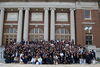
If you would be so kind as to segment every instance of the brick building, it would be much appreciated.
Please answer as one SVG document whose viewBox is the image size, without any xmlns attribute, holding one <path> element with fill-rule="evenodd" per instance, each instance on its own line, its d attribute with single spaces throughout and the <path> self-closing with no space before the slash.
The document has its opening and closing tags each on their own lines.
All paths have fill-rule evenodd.
<svg viewBox="0 0 100 67">
<path fill-rule="evenodd" d="M 15 40 L 18 42 L 20 42 L 21 40 L 30 41 L 38 39 L 36 40 L 66 40 L 64 39 L 71 41 L 69 40 L 73 40 L 76 44 L 84 45 L 90 48 L 100 48 L 100 17 L 99 0 L 13 0 L 0 0 L 0 44 L 1 46 L 5 44 L 9 43 L 10 40 Z"/>
</svg>

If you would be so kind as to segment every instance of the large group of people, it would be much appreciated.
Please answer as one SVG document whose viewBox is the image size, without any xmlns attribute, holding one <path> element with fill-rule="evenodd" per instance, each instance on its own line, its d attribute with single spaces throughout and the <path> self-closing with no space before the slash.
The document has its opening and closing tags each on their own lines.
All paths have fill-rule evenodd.
<svg viewBox="0 0 100 67">
<path fill-rule="evenodd" d="M 84 46 L 79 45 L 75 45 L 73 42 L 65 40 L 61 41 L 55 40 L 57 41 L 50 40 L 52 41 L 45 41 L 41 40 L 41 41 L 36 40 L 34 41 L 30 41 L 24 42 L 26 41 L 21 41 L 20 43 L 16 43 L 12 41 L 11 40 L 10 44 L 5 46 L 4 56 L 5 60 L 5 63 L 17 63 L 32 64 L 91 64 L 94 59 L 95 61 L 95 51 L 93 50 L 89 50 L 91 51 L 87 50 Z"/>
</svg>

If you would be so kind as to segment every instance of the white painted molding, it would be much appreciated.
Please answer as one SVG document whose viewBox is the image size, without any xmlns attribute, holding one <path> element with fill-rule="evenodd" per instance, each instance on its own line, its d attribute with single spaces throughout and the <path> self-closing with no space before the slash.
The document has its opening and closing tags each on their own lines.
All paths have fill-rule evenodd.
<svg viewBox="0 0 100 67">
<path fill-rule="evenodd" d="M 32 12 L 34 13 L 31 13 L 31 21 L 43 21 L 43 13 L 39 12 L 41 13 L 36 12 Z"/>
<path fill-rule="evenodd" d="M 30 10 L 30 8 L 29 7 L 25 7 L 24 10 Z"/>
<path fill-rule="evenodd" d="M 23 10 L 25 8 L 20 8 L 22 7 L 18 8 L 18 10 Z"/>
<path fill-rule="evenodd" d="M 49 8 L 44 8 L 44 10 L 49 10 Z"/>
<path fill-rule="evenodd" d="M 60 21 L 64 22 L 68 21 L 68 17 L 69 19 L 68 14 L 69 13 L 56 13 L 57 17 L 56 15 L 56 21 Z"/>
<path fill-rule="evenodd" d="M 0 2 L 0 8 L 3 8 L 1 7 L 6 8 L 20 8 L 18 7 L 25 8 L 49 8 L 47 7 L 52 8 L 69 8 L 82 9 L 99 9 L 98 2 Z"/>
<path fill-rule="evenodd" d="M 16 23 L 4 23 L 4 25 L 19 25 Z"/>
<path fill-rule="evenodd" d="M 77 9 L 99 9 L 98 2 L 76 2 L 76 6 L 75 4 L 76 8 Z"/>
<path fill-rule="evenodd" d="M 7 21 L 18 21 L 18 13 L 7 13 Z"/>
<path fill-rule="evenodd" d="M 54 24 L 57 25 L 69 26 L 71 24 Z"/>
<path fill-rule="evenodd" d="M 0 7 L 8 8 L 12 8 L 25 7 L 26 9 L 26 7 L 30 8 L 28 7 L 33 8 L 49 8 L 47 7 L 52 8 L 75 8 L 75 3 L 69 2 L 64 3 L 66 2 L 27 2 L 29 3 L 25 2 L 0 2 Z"/>
<path fill-rule="evenodd" d="M 18 33 L 4 33 L 4 35 L 16 35 Z"/>
<path fill-rule="evenodd" d="M 95 22 L 82 22 L 82 24 L 95 24 Z"/>
<path fill-rule="evenodd" d="M 0 10 L 5 10 L 5 9 L 1 7 Z"/>
<path fill-rule="evenodd" d="M 28 25 L 36 25 L 34 26 L 39 25 L 45 25 L 43 24 L 39 24 L 33 23 L 35 24 L 31 23 Z"/>
</svg>

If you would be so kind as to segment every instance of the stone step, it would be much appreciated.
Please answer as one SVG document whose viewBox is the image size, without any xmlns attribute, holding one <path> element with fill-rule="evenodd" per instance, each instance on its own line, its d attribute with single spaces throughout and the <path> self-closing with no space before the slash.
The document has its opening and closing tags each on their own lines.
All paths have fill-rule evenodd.
<svg viewBox="0 0 100 67">
<path fill-rule="evenodd" d="M 5 59 L 0 59 L 0 63 L 5 63 Z"/>
</svg>

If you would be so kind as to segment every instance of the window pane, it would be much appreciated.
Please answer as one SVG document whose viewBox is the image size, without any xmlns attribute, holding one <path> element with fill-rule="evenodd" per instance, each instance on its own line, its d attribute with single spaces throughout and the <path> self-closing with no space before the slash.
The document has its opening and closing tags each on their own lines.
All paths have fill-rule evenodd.
<svg viewBox="0 0 100 67">
<path fill-rule="evenodd" d="M 92 36 L 88 35 L 90 36 L 86 36 L 86 45 L 92 45 Z"/>
<path fill-rule="evenodd" d="M 61 34 L 65 34 L 65 29 L 61 29 Z"/>
<path fill-rule="evenodd" d="M 58 28 L 56 31 L 56 34 L 59 34 L 60 33 Z"/>
<path fill-rule="evenodd" d="M 16 33 L 16 29 L 14 27 L 13 29 L 13 33 Z"/>
<path fill-rule="evenodd" d="M 31 29 L 30 33 L 34 33 L 34 29 Z"/>
<path fill-rule="evenodd" d="M 43 30 L 39 28 L 39 33 L 43 33 Z"/>
<path fill-rule="evenodd" d="M 38 34 L 38 28 L 34 28 L 36 34 L 37 32 Z"/>
<path fill-rule="evenodd" d="M 69 34 L 69 30 L 67 28 L 65 33 L 68 34 Z"/>
<path fill-rule="evenodd" d="M 42 19 L 43 16 L 43 13 L 32 13 L 31 16 L 31 21 L 43 21 L 43 17 Z"/>
<path fill-rule="evenodd" d="M 84 10 L 84 18 L 87 19 L 91 19 L 91 17 L 90 10 Z"/>
<path fill-rule="evenodd" d="M 7 16 L 7 21 L 17 21 L 18 19 L 18 13 L 8 13 Z"/>
<path fill-rule="evenodd" d="M 57 18 L 56 16 L 57 21 L 68 21 L 68 14 L 66 13 L 57 13 Z"/>
<path fill-rule="evenodd" d="M 13 33 L 13 28 L 9 28 L 9 33 Z"/>
</svg>

